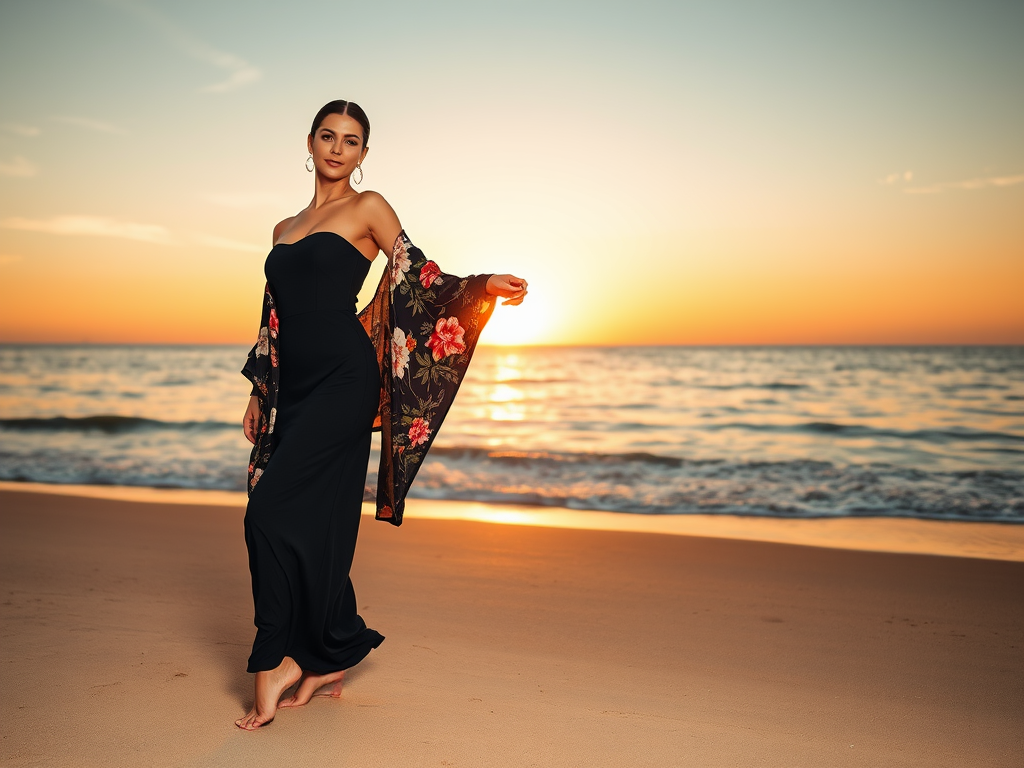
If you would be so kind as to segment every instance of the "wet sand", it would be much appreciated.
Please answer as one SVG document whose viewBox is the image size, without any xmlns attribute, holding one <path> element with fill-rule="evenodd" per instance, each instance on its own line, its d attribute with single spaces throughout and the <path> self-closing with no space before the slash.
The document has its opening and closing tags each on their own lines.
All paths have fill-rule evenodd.
<svg viewBox="0 0 1024 768">
<path fill-rule="evenodd" d="M 232 725 L 250 704 L 251 677 L 243 672 L 254 630 L 240 506 L 156 503 L 78 497 L 0 489 L 2 621 L 0 758 L 4 764 L 54 766 L 224 766 L 296 764 L 371 766 L 1020 766 L 1024 738 L 1024 563 L 991 559 L 862 551 L 702 536 L 511 525 L 417 517 L 415 500 L 401 529 L 364 517 L 353 575 L 362 616 L 388 639 L 348 675 L 342 699 L 316 699 L 303 709 L 282 711 L 271 725 L 252 734 Z"/>
</svg>

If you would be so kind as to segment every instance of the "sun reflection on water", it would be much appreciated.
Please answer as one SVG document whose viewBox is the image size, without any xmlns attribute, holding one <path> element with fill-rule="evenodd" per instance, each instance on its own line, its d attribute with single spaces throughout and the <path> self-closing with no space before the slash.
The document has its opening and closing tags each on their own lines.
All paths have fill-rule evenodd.
<svg viewBox="0 0 1024 768">
<path fill-rule="evenodd" d="M 497 381 L 513 381 L 523 378 L 523 368 L 522 361 L 519 355 L 513 354 L 504 354 L 497 360 L 494 378 Z"/>
<path fill-rule="evenodd" d="M 526 416 L 525 394 L 522 389 L 505 382 L 515 382 L 523 378 L 524 368 L 522 356 L 514 353 L 500 354 L 494 364 L 493 383 L 487 390 L 485 397 L 487 417 L 492 421 L 523 421 Z"/>
</svg>

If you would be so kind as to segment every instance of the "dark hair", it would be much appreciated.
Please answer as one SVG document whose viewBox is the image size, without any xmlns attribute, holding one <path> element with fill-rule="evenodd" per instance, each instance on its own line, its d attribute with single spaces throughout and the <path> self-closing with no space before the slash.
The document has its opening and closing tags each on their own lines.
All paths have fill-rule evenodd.
<svg viewBox="0 0 1024 768">
<path fill-rule="evenodd" d="M 310 136 L 314 135 L 325 118 L 331 114 L 348 115 L 357 121 L 363 129 L 363 146 L 367 147 L 370 130 L 369 120 L 363 109 L 356 103 L 343 100 L 334 100 L 323 106 L 319 111 L 313 121 Z"/>
</svg>

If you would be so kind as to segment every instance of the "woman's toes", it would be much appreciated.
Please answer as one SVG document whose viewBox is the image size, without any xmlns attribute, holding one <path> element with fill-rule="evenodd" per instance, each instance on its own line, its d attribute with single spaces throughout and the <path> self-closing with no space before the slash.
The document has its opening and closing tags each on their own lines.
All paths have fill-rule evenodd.
<svg viewBox="0 0 1024 768">
<path fill-rule="evenodd" d="M 255 706 L 247 715 L 235 721 L 236 726 L 245 730 L 252 730 L 259 726 L 263 722 L 260 718 Z M 259 724 L 256 720 L 260 720 Z"/>
</svg>

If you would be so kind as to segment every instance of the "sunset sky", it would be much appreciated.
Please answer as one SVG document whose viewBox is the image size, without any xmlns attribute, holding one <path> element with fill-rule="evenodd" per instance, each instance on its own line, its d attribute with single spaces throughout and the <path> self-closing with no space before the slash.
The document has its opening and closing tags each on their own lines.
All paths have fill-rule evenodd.
<svg viewBox="0 0 1024 768">
<path fill-rule="evenodd" d="M 449 273 L 514 272 L 531 282 L 526 304 L 498 309 L 483 342 L 615 344 L 1024 343 L 1024 2 L 864 2 L 460 2 L 398 3 L 57 1 L 0 5 L 0 280 L 6 301 L 0 341 L 250 343 L 259 320 L 263 269 L 274 223 L 309 204 L 313 178 L 303 167 L 309 122 L 325 101 L 345 97 L 365 107 L 372 127 L 363 186 L 388 198 L 414 242 Z M 363 292 L 368 297 L 384 260 L 379 258 Z"/>
</svg>

